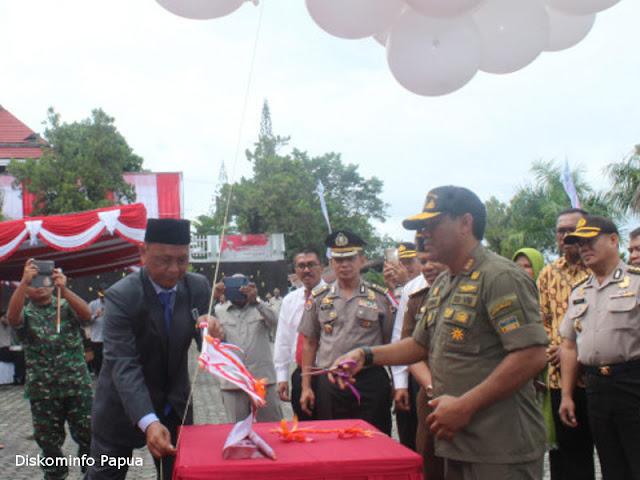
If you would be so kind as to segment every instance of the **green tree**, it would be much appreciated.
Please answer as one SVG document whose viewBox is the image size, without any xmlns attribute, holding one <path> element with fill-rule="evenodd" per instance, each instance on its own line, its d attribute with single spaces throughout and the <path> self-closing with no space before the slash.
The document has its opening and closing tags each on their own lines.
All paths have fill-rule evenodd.
<svg viewBox="0 0 640 480">
<path fill-rule="evenodd" d="M 613 185 L 609 195 L 610 200 L 625 213 L 631 212 L 636 214 L 640 213 L 640 145 L 636 145 L 633 152 L 620 162 L 610 164 L 607 168 L 608 173 Z"/>
<path fill-rule="evenodd" d="M 212 206 L 207 214 L 199 215 L 196 220 L 191 223 L 195 229 L 195 234 L 200 236 L 217 235 L 221 235 L 223 232 L 225 208 L 221 198 L 223 191 L 229 193 L 226 187 L 228 183 L 228 178 L 224 162 L 221 166 L 217 183 L 212 198 Z M 227 225 L 224 233 L 229 234 L 238 233 L 234 225 Z M 216 207 L 219 200 L 220 202 L 220 208 Z"/>
<path fill-rule="evenodd" d="M 521 247 L 531 247 L 549 255 L 556 251 L 556 241 L 554 233 L 556 219 L 560 212 L 572 206 L 561 182 L 561 166 L 555 162 L 538 160 L 533 162 L 531 169 L 534 180 L 520 187 L 507 206 L 493 198 L 486 203 L 488 213 L 487 228 L 487 242 L 493 250 L 509 259 Z M 619 212 L 603 193 L 595 191 L 583 178 L 584 168 L 578 167 L 571 171 L 582 208 L 592 214 L 604 215 L 614 219 L 619 218 Z"/>
<path fill-rule="evenodd" d="M 93 109 L 91 117 L 79 122 L 63 123 L 53 108 L 49 108 L 44 136 L 46 143 L 42 148 L 42 156 L 38 159 L 27 159 L 23 161 L 11 160 L 7 171 L 16 178 L 15 185 L 22 186 L 27 192 L 35 194 L 36 198 L 32 215 L 48 215 L 81 211 L 113 205 L 113 201 L 108 197 L 111 193 L 118 204 L 135 201 L 135 192 L 133 187 L 124 181 L 123 172 L 142 171 L 143 159 L 134 153 L 124 138 L 115 127 L 114 118 L 110 117 L 101 109 Z"/>
<path fill-rule="evenodd" d="M 326 203 L 333 229 L 348 228 L 362 236 L 369 245 L 367 249 L 369 256 L 378 253 L 389 240 L 379 238 L 371 220 L 385 221 L 388 206 L 380 199 L 383 183 L 377 177 L 365 178 L 359 173 L 356 165 L 344 164 L 339 154 L 330 153 L 317 157 L 311 157 L 305 152 L 295 149 L 289 154 L 282 154 L 281 150 L 288 145 L 289 137 L 281 137 L 274 134 L 271 125 L 271 116 L 267 101 L 263 106 L 260 135 L 252 150 L 245 153 L 252 164 L 254 175 L 250 178 L 242 178 L 232 185 L 228 183 L 221 188 L 209 217 L 219 222 L 223 216 L 230 188 L 229 222 L 240 232 L 254 234 L 284 233 L 288 260 L 298 248 L 310 246 L 324 252 L 324 240 L 328 231 L 321 209 L 317 188 L 319 180 L 324 186 Z M 204 217 L 198 221 L 204 223 Z"/>
</svg>

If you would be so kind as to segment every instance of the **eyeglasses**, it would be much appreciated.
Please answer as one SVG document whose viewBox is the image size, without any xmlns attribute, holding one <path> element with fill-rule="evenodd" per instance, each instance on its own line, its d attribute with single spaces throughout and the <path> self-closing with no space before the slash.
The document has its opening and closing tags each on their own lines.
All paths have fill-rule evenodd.
<svg viewBox="0 0 640 480">
<path fill-rule="evenodd" d="M 556 230 L 556 234 L 561 237 L 563 237 L 572 233 L 575 232 L 575 227 L 570 227 L 568 228 L 559 228 Z"/>
<path fill-rule="evenodd" d="M 315 262 L 310 262 L 308 263 L 299 263 L 295 264 L 295 268 L 298 270 L 303 271 L 306 269 L 310 270 L 320 265 L 319 263 Z"/>
</svg>

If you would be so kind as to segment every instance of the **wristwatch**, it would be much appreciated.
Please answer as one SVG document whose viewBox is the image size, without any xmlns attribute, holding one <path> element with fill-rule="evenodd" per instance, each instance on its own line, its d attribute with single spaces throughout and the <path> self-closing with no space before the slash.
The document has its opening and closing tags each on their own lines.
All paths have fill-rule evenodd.
<svg viewBox="0 0 640 480">
<path fill-rule="evenodd" d="M 373 365 L 373 361 L 374 355 L 370 346 L 364 346 L 360 348 L 364 353 L 364 366 L 367 367 Z"/>
</svg>

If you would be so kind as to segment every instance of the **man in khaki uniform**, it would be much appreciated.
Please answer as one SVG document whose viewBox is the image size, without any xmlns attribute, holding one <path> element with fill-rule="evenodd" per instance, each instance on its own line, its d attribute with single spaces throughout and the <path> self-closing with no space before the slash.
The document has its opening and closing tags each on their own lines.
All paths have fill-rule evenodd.
<svg viewBox="0 0 640 480">
<path fill-rule="evenodd" d="M 302 393 L 300 401 L 303 411 L 310 414 L 315 404 L 317 420 L 359 418 L 372 424 L 387 435 L 391 435 L 391 418 L 390 414 L 391 392 L 390 380 L 385 369 L 381 367 L 361 372 L 356 378 L 358 383 L 356 387 L 361 397 L 360 404 L 351 389 L 343 390 L 330 383 L 326 375 L 318 377 L 317 398 L 312 389 L 310 375 L 305 375 L 312 366 L 329 367 L 336 358 L 354 348 L 365 345 L 381 345 L 390 341 L 395 315 L 395 308 L 387 297 L 387 289 L 362 281 L 360 277 L 360 270 L 365 260 L 362 254 L 364 242 L 359 236 L 347 230 L 338 230 L 326 238 L 325 243 L 331 250 L 330 262 L 337 276 L 336 282 L 315 289 L 306 303 L 298 331 L 304 335 L 302 357 Z"/>
<path fill-rule="evenodd" d="M 445 458 L 445 476 L 446 480 L 469 479 L 541 479 L 545 446 L 545 426 L 531 381 L 546 364 L 545 347 L 548 341 L 540 320 L 537 290 L 531 277 L 516 264 L 487 250 L 481 245 L 486 219 L 486 208 L 474 193 L 462 187 L 446 186 L 430 190 L 422 213 L 404 221 L 405 228 L 422 229 L 429 258 L 447 265 L 450 269 L 437 278 L 425 303 L 425 310 L 412 338 L 384 347 L 360 348 L 336 360 L 335 365 L 347 358 L 357 360 L 356 372 L 365 365 L 410 364 L 427 357 L 432 374 L 434 399 L 430 403 L 434 410 L 427 420 L 436 436 L 436 455 Z"/>
<path fill-rule="evenodd" d="M 280 421 L 283 416 L 276 388 L 276 374 L 271 358 L 271 349 L 269 339 L 269 328 L 277 326 L 277 315 L 266 303 L 261 301 L 254 283 L 250 283 L 239 288 L 239 293 L 244 298 L 234 298 L 215 306 L 215 316 L 219 321 L 224 333 L 224 341 L 242 348 L 240 356 L 249 371 L 258 379 L 266 379 L 265 398 L 266 404 L 257 409 L 256 422 L 271 422 Z M 246 393 L 233 383 L 221 380 L 220 385 L 222 399 L 228 423 L 236 423 L 246 418 L 252 411 L 251 399 Z M 214 287 L 214 296 L 217 302 L 223 294 L 228 295 L 223 280 Z M 233 277 L 246 278 L 244 274 L 234 274 Z"/>
<path fill-rule="evenodd" d="M 574 289 L 570 297 L 567 313 L 560 330 L 564 340 L 561 354 L 562 400 L 559 412 L 561 420 L 569 427 L 577 427 L 573 392 L 580 365 L 586 373 L 588 417 L 605 479 L 640 479 L 640 366 L 640 268 L 626 265 L 619 257 L 619 236 L 616 226 L 608 219 L 598 216 L 587 216 L 578 223 L 576 231 L 567 238 L 565 242 L 578 244 L 582 258 L 593 273 L 590 277 Z"/>
</svg>

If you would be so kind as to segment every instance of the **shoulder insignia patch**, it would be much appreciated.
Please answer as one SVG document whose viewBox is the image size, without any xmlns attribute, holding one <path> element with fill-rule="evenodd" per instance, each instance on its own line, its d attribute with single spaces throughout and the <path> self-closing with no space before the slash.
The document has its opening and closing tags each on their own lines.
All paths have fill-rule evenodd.
<svg viewBox="0 0 640 480">
<path fill-rule="evenodd" d="M 505 333 L 516 329 L 520 327 L 520 324 L 516 316 L 512 316 L 512 317 L 507 318 L 499 322 L 499 326 L 502 332 Z"/>
<path fill-rule="evenodd" d="M 572 290 L 583 284 L 589 280 L 590 278 L 591 280 L 591 275 L 590 275 L 571 285 L 571 288 Z"/>
<path fill-rule="evenodd" d="M 633 266 L 629 266 L 627 270 L 627 272 L 638 275 L 640 275 L 640 267 Z"/>
<path fill-rule="evenodd" d="M 322 286 L 313 290 L 311 293 L 312 296 L 315 297 L 325 292 L 329 289 L 329 285 L 326 284 Z"/>
<path fill-rule="evenodd" d="M 379 285 L 371 283 L 367 283 L 367 286 L 371 289 L 384 295 L 385 295 L 389 292 L 388 288 L 379 286 Z"/>
<path fill-rule="evenodd" d="M 464 272 L 471 272 L 476 262 L 476 259 L 472 257 L 468 257 L 470 258 L 467 258 L 462 268 L 463 273 Z"/>
<path fill-rule="evenodd" d="M 409 294 L 409 298 L 413 298 L 428 293 L 429 289 L 429 287 L 427 286 L 419 290 L 412 292 L 414 293 Z"/>
</svg>

